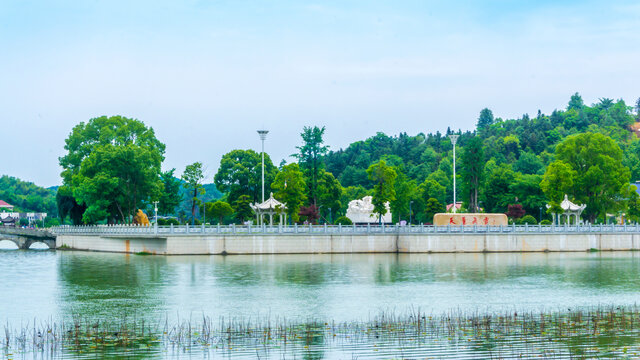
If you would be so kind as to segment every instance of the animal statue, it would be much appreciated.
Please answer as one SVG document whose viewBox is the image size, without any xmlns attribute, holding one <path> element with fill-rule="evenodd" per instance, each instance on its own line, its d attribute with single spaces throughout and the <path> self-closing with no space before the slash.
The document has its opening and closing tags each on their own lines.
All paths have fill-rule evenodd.
<svg viewBox="0 0 640 360">
<path fill-rule="evenodd" d="M 139 208 L 136 214 L 133 219 L 133 223 L 134 225 L 145 226 L 150 226 L 150 223 L 146 214 L 140 209 Z"/>
</svg>

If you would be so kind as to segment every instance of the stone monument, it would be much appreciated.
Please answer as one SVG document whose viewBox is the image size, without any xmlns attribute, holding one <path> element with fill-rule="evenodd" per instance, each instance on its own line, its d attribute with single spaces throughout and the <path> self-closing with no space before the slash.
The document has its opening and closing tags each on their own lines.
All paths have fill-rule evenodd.
<svg viewBox="0 0 640 360">
<path fill-rule="evenodd" d="M 379 224 L 379 215 L 373 212 L 374 207 L 372 203 L 372 196 L 365 196 L 365 198 L 353 200 L 349 202 L 346 217 L 350 219 L 355 224 Z M 390 224 L 392 221 L 392 215 L 390 211 L 389 203 L 388 201 L 385 205 L 387 212 L 382 218 L 382 224 Z"/>
</svg>

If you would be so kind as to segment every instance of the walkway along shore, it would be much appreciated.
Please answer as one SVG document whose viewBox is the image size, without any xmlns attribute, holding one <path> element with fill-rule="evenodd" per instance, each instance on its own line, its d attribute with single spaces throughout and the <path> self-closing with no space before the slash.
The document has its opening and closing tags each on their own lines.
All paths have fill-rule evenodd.
<svg viewBox="0 0 640 360">
<path fill-rule="evenodd" d="M 475 253 L 490 252 L 540 252 L 621 251 L 640 250 L 640 229 L 639 225 L 548 226 L 532 225 L 499 227 L 469 226 L 465 227 L 403 226 L 328 226 L 322 225 L 308 226 L 214 226 L 148 227 L 120 226 L 101 226 L 57 227 L 50 229 L 56 236 L 56 248 L 95 251 L 126 253 L 147 253 L 161 255 L 299 254 L 328 253 L 442 253 L 465 252 Z"/>
</svg>

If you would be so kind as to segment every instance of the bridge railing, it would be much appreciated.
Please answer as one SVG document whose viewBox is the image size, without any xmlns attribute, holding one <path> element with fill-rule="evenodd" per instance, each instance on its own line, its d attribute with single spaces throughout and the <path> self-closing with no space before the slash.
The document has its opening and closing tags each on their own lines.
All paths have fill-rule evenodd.
<svg viewBox="0 0 640 360">
<path fill-rule="evenodd" d="M 107 225 L 85 226 L 59 226 L 50 228 L 51 232 L 57 235 L 79 234 L 90 235 L 213 235 L 251 235 L 258 234 L 262 235 L 313 234 L 418 234 L 443 234 L 448 233 L 467 234 L 494 233 L 498 234 L 507 233 L 640 233 L 640 225 L 636 224 L 630 225 L 589 225 L 520 225 L 498 226 L 443 226 L 421 225 L 402 226 L 398 225 L 279 225 L 235 225 L 206 225 L 156 226 Z"/>
</svg>

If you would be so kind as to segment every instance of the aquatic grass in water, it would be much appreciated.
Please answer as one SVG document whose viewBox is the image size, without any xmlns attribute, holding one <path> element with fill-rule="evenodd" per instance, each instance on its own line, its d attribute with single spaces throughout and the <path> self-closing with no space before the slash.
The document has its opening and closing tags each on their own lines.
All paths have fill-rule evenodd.
<svg viewBox="0 0 640 360">
<path fill-rule="evenodd" d="M 5 358 L 17 358 L 30 354 L 40 358 L 117 357 L 170 357 L 181 354 L 197 354 L 204 353 L 214 356 L 256 358 L 338 357 L 343 358 L 448 358 L 530 358 L 534 357 L 555 358 L 636 358 L 640 356 L 640 308 L 634 307 L 604 307 L 556 312 L 467 313 L 456 311 L 435 315 L 413 310 L 402 313 L 382 312 L 368 320 L 339 323 L 312 320 L 304 322 L 290 322 L 283 318 L 263 318 L 259 319 L 221 318 L 216 321 L 204 316 L 197 320 L 189 319 L 170 324 L 167 319 L 153 323 L 140 319 L 124 317 L 109 321 L 97 321 L 76 317 L 71 322 L 35 321 L 18 329 L 5 326 L 0 345 Z"/>
</svg>

